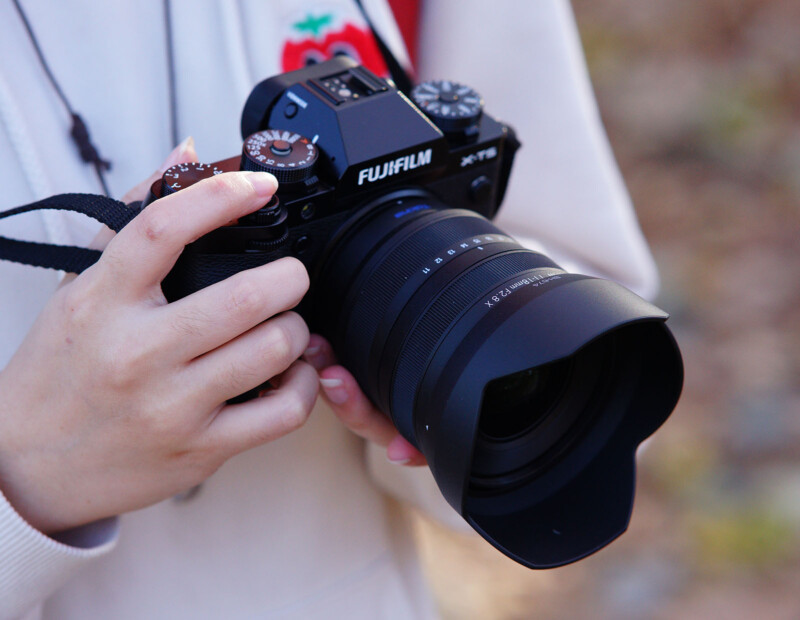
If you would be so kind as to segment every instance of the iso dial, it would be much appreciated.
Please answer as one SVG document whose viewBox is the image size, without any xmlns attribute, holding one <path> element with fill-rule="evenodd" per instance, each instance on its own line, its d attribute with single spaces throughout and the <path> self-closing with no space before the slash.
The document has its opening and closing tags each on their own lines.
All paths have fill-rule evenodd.
<svg viewBox="0 0 800 620">
<path fill-rule="evenodd" d="M 412 90 L 411 96 L 415 104 L 445 133 L 459 133 L 463 132 L 476 124 L 482 114 L 483 102 L 481 97 L 475 90 L 468 86 L 448 80 L 434 80 L 421 83 Z"/>
<path fill-rule="evenodd" d="M 313 176 L 319 152 L 316 146 L 307 138 L 299 134 L 284 130 L 276 129 L 268 129 L 251 134 L 244 142 L 241 167 L 245 170 L 269 172 L 275 176 L 279 183 L 284 184 L 303 182 Z"/>
<path fill-rule="evenodd" d="M 162 190 L 161 195 L 164 196 L 174 193 L 191 185 L 203 179 L 208 178 L 217 174 L 221 174 L 224 171 L 212 164 L 194 163 L 182 163 L 171 167 L 165 171 L 162 177 Z"/>
</svg>

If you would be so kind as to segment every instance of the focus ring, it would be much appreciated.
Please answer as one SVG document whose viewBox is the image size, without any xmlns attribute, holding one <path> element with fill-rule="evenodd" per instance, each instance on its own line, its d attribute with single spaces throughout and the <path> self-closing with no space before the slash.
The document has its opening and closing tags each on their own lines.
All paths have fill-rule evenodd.
<svg viewBox="0 0 800 620">
<path fill-rule="evenodd" d="M 470 214 L 458 215 L 453 211 L 453 216 L 434 222 L 415 231 L 396 246 L 390 241 L 393 246 L 383 261 L 375 265 L 367 265 L 368 272 L 363 283 L 358 285 L 358 296 L 350 311 L 345 310 L 344 316 L 349 318 L 344 339 L 348 353 L 347 364 L 359 374 L 368 372 L 369 353 L 381 322 L 387 320 L 387 310 L 409 278 L 422 268 L 425 260 L 452 244 L 470 235 L 499 232 L 490 222 Z M 442 212 L 431 212 L 431 216 L 441 217 Z M 369 338 L 357 337 L 356 332 L 370 336 Z"/>
</svg>

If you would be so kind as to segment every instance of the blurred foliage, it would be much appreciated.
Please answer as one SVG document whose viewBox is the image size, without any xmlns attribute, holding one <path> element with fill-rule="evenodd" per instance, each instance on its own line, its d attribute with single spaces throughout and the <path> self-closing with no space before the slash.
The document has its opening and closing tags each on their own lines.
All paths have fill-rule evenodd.
<svg viewBox="0 0 800 620">
<path fill-rule="evenodd" d="M 774 568 L 779 570 L 786 560 L 796 559 L 796 528 L 793 523 L 778 515 L 771 514 L 752 509 L 726 511 L 715 515 L 705 515 L 693 518 L 691 522 L 691 530 L 694 537 L 699 562 L 706 565 L 709 570 L 720 569 L 725 571 L 744 566 L 769 569 Z"/>
</svg>

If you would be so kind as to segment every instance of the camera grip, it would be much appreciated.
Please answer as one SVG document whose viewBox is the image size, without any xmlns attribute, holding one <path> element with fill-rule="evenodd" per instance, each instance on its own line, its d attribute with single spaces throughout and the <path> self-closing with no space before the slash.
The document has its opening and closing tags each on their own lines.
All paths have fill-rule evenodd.
<svg viewBox="0 0 800 620">
<path fill-rule="evenodd" d="M 275 253 L 260 252 L 233 254 L 223 254 L 194 252 L 187 249 L 179 258 L 174 267 L 162 282 L 162 289 L 168 301 L 175 301 L 205 287 L 223 280 L 228 277 L 242 271 L 263 265 L 276 259 Z"/>
</svg>

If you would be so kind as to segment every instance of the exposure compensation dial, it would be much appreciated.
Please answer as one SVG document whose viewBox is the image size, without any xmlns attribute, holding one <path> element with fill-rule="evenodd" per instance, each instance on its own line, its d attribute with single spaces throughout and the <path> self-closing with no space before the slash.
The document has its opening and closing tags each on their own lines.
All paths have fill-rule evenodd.
<svg viewBox="0 0 800 620">
<path fill-rule="evenodd" d="M 466 132 L 476 125 L 481 116 L 483 107 L 483 101 L 481 97 L 475 90 L 468 86 L 448 80 L 433 80 L 421 83 L 412 90 L 411 96 L 415 104 L 446 134 L 456 134 Z"/>
</svg>

